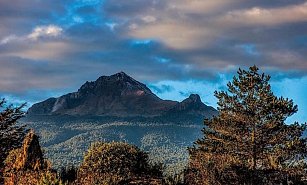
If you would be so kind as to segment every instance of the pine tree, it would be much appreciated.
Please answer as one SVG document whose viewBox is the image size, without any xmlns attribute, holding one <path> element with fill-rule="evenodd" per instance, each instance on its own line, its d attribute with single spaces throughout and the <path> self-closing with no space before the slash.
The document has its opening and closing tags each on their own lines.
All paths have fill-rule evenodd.
<svg viewBox="0 0 307 185">
<path fill-rule="evenodd" d="M 269 84 L 270 76 L 258 73 L 258 68 L 254 66 L 247 71 L 238 69 L 238 77 L 234 77 L 232 82 L 227 83 L 228 91 L 215 92 L 215 95 L 218 99 L 218 107 L 219 115 L 210 120 L 205 120 L 205 126 L 203 130 L 204 137 L 196 141 L 195 146 L 189 150 L 191 158 L 190 163 L 190 170 L 194 171 L 191 178 L 195 178 L 195 182 L 199 184 L 213 184 L 226 178 L 228 182 L 238 183 L 238 178 L 250 184 L 260 184 L 265 183 L 263 176 L 267 176 L 271 173 L 283 174 L 287 176 L 292 176 L 303 173 L 305 163 L 301 160 L 306 156 L 306 139 L 302 139 L 302 134 L 306 127 L 306 123 L 301 125 L 297 123 L 289 125 L 285 124 L 285 120 L 298 111 L 297 105 L 294 105 L 293 101 L 282 97 L 279 98 L 274 95 Z M 228 170 L 233 167 L 237 167 L 236 169 L 243 169 L 249 174 L 245 177 L 242 171 L 238 174 Z"/>
<path fill-rule="evenodd" d="M 24 126 L 16 126 L 18 120 L 23 117 L 25 113 L 22 109 L 24 108 L 25 104 L 20 105 L 22 106 L 16 107 L 11 106 L 13 105 L 7 106 L 6 107 L 6 103 L 4 99 L 0 100 L 0 176 L 1 178 L 4 166 L 4 161 L 11 150 L 20 147 L 21 145 L 26 132 Z M 0 178 L 0 184 L 2 179 Z"/>
</svg>

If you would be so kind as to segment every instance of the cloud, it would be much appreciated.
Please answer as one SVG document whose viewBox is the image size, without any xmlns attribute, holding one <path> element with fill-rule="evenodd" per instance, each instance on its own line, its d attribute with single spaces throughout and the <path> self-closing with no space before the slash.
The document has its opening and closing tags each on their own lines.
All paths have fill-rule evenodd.
<svg viewBox="0 0 307 185">
<path fill-rule="evenodd" d="M 306 1 L 290 1 L 292 2 L 264 1 L 251 2 L 245 1 L 218 1 L 214 2 L 202 1 L 174 1 L 170 0 L 165 2 L 163 7 L 157 8 L 154 5 L 149 8 L 144 5 L 139 4 L 134 6 L 140 9 L 137 14 L 130 13 L 129 8 L 123 14 L 111 12 L 110 15 L 116 16 L 120 18 L 122 14 L 129 15 L 125 17 L 125 24 L 121 25 L 127 37 L 131 37 L 137 39 L 153 39 L 158 41 L 165 45 L 171 56 L 167 57 L 184 68 L 186 66 L 192 70 L 196 70 L 208 68 L 218 71 L 232 70 L 235 66 L 248 66 L 256 64 L 266 69 L 279 69 L 285 72 L 289 69 L 297 70 L 306 72 L 304 54 L 306 51 L 306 47 L 302 45 L 293 47 L 289 45 L 297 37 L 301 37 L 305 35 L 307 16 L 307 5 Z M 153 17 L 155 17 L 155 21 L 150 23 L 138 20 L 149 14 Z M 285 52 L 288 56 L 280 55 Z M 297 67 L 290 64 L 297 63 Z M 123 12 L 125 8 L 121 7 Z"/>
<path fill-rule="evenodd" d="M 1 92 L 7 92 L 20 93 L 28 91 L 32 89 L 50 89 L 65 88 L 69 83 L 68 77 L 73 74 L 66 73 L 70 71 L 67 69 L 60 69 L 65 66 L 54 65 L 51 61 L 38 61 L 21 58 L 15 57 L 0 57 L 1 64 L 0 73 L 0 86 Z"/>
<path fill-rule="evenodd" d="M 10 35 L 4 38 L 0 41 L 0 45 L 3 45 L 15 40 L 18 40 L 18 37 L 15 35 Z"/>
<path fill-rule="evenodd" d="M 221 19 L 223 19 L 223 23 L 234 24 L 237 26 L 244 25 L 262 25 L 269 26 L 283 24 L 288 23 L 303 22 L 307 21 L 307 4 L 306 2 L 298 5 L 292 5 L 283 7 L 271 8 L 270 9 L 258 7 L 254 7 L 250 9 L 230 11 Z"/>
<path fill-rule="evenodd" d="M 42 6 L 43 11 L 31 11 L 30 6 L 20 2 L 21 14 L 27 15 L 24 20 L 13 21 L 14 14 L 10 14 L 11 24 L 3 23 L 18 28 L 23 25 L 22 29 L 9 28 L 6 35 L 2 37 L 0 55 L 24 58 L 34 60 L 51 60 L 57 63 L 68 63 L 76 67 L 100 65 L 107 66 L 113 71 L 124 68 L 147 80 L 156 80 L 166 78 L 177 79 L 205 78 L 209 79 L 216 78 L 214 73 L 219 72 L 231 73 L 239 66 L 247 66 L 256 64 L 266 69 L 281 70 L 291 69 L 301 71 L 304 75 L 305 67 L 304 53 L 306 52 L 306 46 L 297 44 L 293 40 L 304 35 L 307 27 L 304 21 L 306 1 L 298 0 L 280 2 L 276 0 L 268 1 L 261 0 L 257 1 L 229 0 L 206 1 L 194 0 L 190 1 L 182 0 L 149 0 L 145 2 L 140 0 L 124 1 L 107 0 L 103 2 L 97 0 L 93 1 L 66 1 L 57 7 L 47 0 L 47 6 Z M 144 67 L 150 66 L 157 73 L 143 74 L 135 71 L 143 69 L 144 73 L 148 71 Z M 150 44 L 136 45 L 130 44 L 150 40 Z M 43 20 L 37 19 L 33 14 L 42 16 Z M 8 7 L 13 11 L 18 11 L 12 6 Z M 0 15 L 1 20 L 9 15 Z M 36 1 L 32 6 L 39 6 Z M 279 18 L 283 14 L 290 15 Z M 265 27 L 257 26 L 265 23 Z"/>
<path fill-rule="evenodd" d="M 136 38 L 140 38 L 144 39 L 149 38 L 156 38 L 170 47 L 176 49 L 193 49 L 210 47 L 215 42 L 220 39 L 224 39 L 232 36 L 231 33 L 238 28 L 244 28 L 244 32 L 249 29 L 253 30 L 254 26 L 263 25 L 270 26 L 307 21 L 307 2 L 296 5 L 287 5 L 283 7 L 266 8 L 256 7 L 245 9 L 243 1 L 218 1 L 214 3 L 205 1 L 199 1 L 195 0 L 191 1 L 178 1 L 174 2 L 170 0 L 166 7 L 161 9 L 153 9 L 152 14 L 156 19 L 155 23 L 150 24 L 139 22 L 137 18 L 132 16 L 130 20 L 129 35 Z M 142 15 L 142 12 L 139 12 L 140 16 L 144 16 L 147 12 Z M 252 6 L 247 3 L 245 4 L 248 6 Z"/>
<path fill-rule="evenodd" d="M 156 21 L 157 19 L 153 16 L 148 15 L 141 18 L 145 23 L 152 23 Z"/>
<path fill-rule="evenodd" d="M 34 40 L 36 40 L 43 37 L 57 37 L 61 35 L 63 31 L 63 29 L 61 27 L 53 25 L 50 25 L 46 26 L 38 26 L 35 28 L 34 28 L 33 32 L 28 35 L 27 38 Z"/>
<path fill-rule="evenodd" d="M 135 27 L 131 27 L 129 31 L 129 35 L 135 38 L 142 39 L 153 38 L 159 40 L 164 43 L 169 47 L 173 49 L 194 49 L 203 46 L 212 42 L 214 38 L 214 34 L 210 30 L 206 28 L 202 29 L 190 29 L 194 26 L 189 23 L 165 22 L 159 22 L 161 23 L 143 25 L 139 25 Z M 201 43 L 196 39 L 202 38 Z"/>
<path fill-rule="evenodd" d="M 26 35 L 21 36 L 11 35 L 7 36 L 2 39 L 1 38 L 0 45 L 2 45 L 7 44 L 11 42 L 22 42 L 33 41 L 37 41 L 38 39 L 47 38 L 55 38 L 61 36 L 63 32 L 63 30 L 61 27 L 53 25 L 48 25 L 46 26 L 38 26 L 34 28 L 32 32 Z"/>
</svg>

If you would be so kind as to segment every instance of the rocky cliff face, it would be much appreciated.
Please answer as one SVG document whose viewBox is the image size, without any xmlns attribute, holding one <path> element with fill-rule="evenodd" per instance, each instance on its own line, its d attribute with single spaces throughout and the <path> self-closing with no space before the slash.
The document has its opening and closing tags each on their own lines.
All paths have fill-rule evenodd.
<svg viewBox="0 0 307 185">
<path fill-rule="evenodd" d="M 67 94 L 57 98 L 51 98 L 39 103 L 33 105 L 28 111 L 28 115 L 82 115 L 109 116 L 129 117 L 136 116 L 150 117 L 159 116 L 168 113 L 180 112 L 191 113 L 197 112 L 205 114 L 207 110 L 212 111 L 213 107 L 209 107 L 202 103 L 199 96 L 194 94 L 185 100 L 181 102 L 167 100 L 163 100 L 158 97 L 145 85 L 132 78 L 123 72 L 122 72 L 109 76 L 101 76 L 96 81 L 83 84 L 77 92 Z"/>
</svg>

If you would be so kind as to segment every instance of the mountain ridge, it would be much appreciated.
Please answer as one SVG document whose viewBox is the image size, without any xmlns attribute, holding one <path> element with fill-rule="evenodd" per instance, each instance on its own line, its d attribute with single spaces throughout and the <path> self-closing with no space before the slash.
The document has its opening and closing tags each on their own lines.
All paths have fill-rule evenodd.
<svg viewBox="0 0 307 185">
<path fill-rule="evenodd" d="M 197 94 L 192 94 L 187 98 L 181 102 L 169 100 L 163 100 L 156 95 L 144 84 L 134 79 L 125 73 L 123 71 L 109 76 L 100 76 L 96 81 L 86 82 L 75 92 L 69 93 L 56 98 L 51 98 L 35 104 L 28 109 L 28 115 L 32 116 L 39 115 L 68 115 L 83 116 L 87 115 L 100 116 L 107 116 L 130 117 L 136 116 L 147 117 L 152 117 L 169 115 L 184 114 L 195 115 L 199 116 L 210 117 L 217 114 L 216 110 L 212 107 L 205 105 Z"/>
</svg>

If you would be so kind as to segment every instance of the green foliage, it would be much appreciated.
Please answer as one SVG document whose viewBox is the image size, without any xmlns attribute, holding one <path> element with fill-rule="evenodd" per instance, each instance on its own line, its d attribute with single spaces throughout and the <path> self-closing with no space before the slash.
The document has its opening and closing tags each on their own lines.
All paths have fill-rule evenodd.
<svg viewBox="0 0 307 185">
<path fill-rule="evenodd" d="M 157 166 L 154 167 L 149 164 L 147 154 L 143 152 L 134 145 L 130 145 L 126 143 L 115 142 L 107 143 L 98 142 L 93 144 L 85 155 L 84 160 L 79 169 L 78 176 L 78 182 L 91 184 L 100 183 L 115 184 L 128 182 L 134 179 L 152 177 L 162 177 L 161 169 L 157 169 Z"/>
<path fill-rule="evenodd" d="M 239 181 L 242 180 L 251 179 L 250 184 L 265 184 L 265 178 L 270 179 L 271 172 L 279 174 L 281 182 L 290 176 L 295 176 L 304 174 L 304 168 L 305 164 L 303 160 L 306 156 L 306 140 L 301 137 L 306 125 L 300 125 L 296 123 L 289 125 L 285 125 L 285 120 L 290 116 L 297 112 L 297 106 L 293 104 L 293 101 L 282 97 L 279 98 L 274 95 L 269 84 L 270 76 L 258 73 L 258 68 L 254 66 L 247 71 L 239 69 L 238 73 L 238 77 L 234 77 L 232 82 L 228 82 L 228 92 L 215 92 L 215 96 L 219 99 L 218 104 L 219 115 L 210 120 L 205 120 L 205 126 L 203 130 L 204 137 L 196 141 L 196 146 L 190 149 L 190 160 L 189 169 L 186 176 L 191 184 L 221 184 L 225 182 L 233 180 L 234 184 L 245 181 Z M 263 171 L 267 172 L 259 176 Z M 242 174 L 250 174 L 245 177 Z"/>
</svg>

